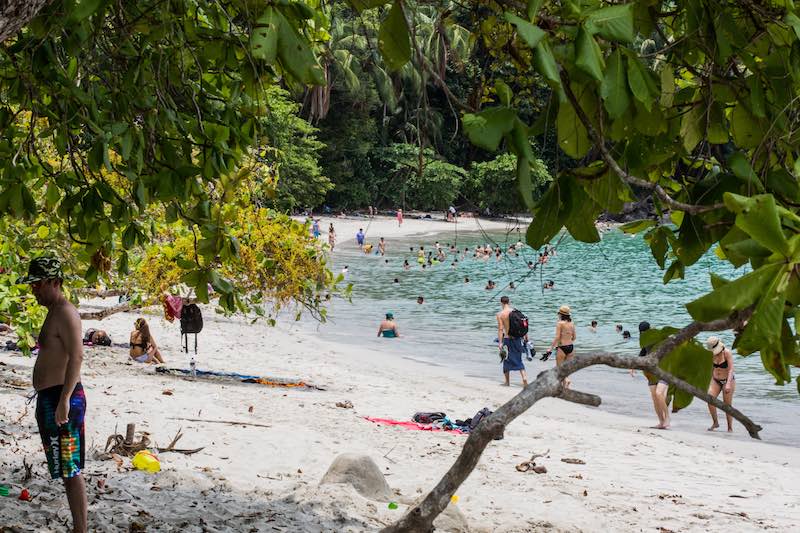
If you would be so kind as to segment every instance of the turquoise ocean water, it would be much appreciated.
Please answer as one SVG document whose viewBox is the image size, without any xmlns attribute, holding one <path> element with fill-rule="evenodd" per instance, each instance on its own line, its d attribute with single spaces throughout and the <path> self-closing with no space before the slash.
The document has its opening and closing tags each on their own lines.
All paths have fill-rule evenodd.
<svg viewBox="0 0 800 533">
<path fill-rule="evenodd" d="M 331 311 L 331 323 L 319 326 L 320 334 L 342 343 L 356 343 L 429 364 L 451 367 L 455 372 L 499 382 L 502 378 L 495 345 L 497 313 L 501 294 L 510 296 L 513 306 L 524 311 L 530 319 L 531 336 L 540 354 L 553 339 L 557 308 L 561 305 L 570 305 L 577 328 L 576 354 L 604 351 L 629 354 L 639 353 L 637 323 L 646 319 L 653 327 L 686 325 L 690 320 L 683 304 L 710 290 L 709 272 L 728 277 L 743 275 L 748 267 L 736 270 L 710 253 L 686 271 L 686 279 L 663 285 L 662 275 L 641 236 L 629 236 L 617 230 L 607 231 L 599 244 L 579 243 L 567 235 L 558 242 L 557 253 L 543 268 L 528 269 L 527 261 L 536 261 L 537 251 L 525 246 L 515 258 L 505 254 L 500 261 L 472 259 L 473 248 L 479 244 L 499 244 L 504 250 L 524 237 L 524 229 L 510 225 L 505 232 L 442 233 L 387 242 L 387 256 L 364 255 L 352 244 L 343 245 L 334 257 L 334 270 L 348 266 L 348 280 L 354 284 L 352 303 L 336 302 Z M 733 403 L 766 428 L 761 436 L 770 441 L 796 445 L 800 440 L 800 396 L 795 385 L 776 386 L 757 356 L 735 358 L 737 388 Z M 601 409 L 653 418 L 649 393 L 640 373 L 634 379 L 624 370 L 596 367 L 579 372 L 573 380 L 577 389 L 600 394 L 604 400 Z M 419 245 L 433 251 L 436 240 L 449 251 L 451 243 L 459 249 L 457 268 L 451 265 L 453 256 L 449 254 L 447 261 L 423 271 L 415 260 Z M 704 404 L 697 401 L 676 416 L 675 427 L 700 431 L 711 422 Z M 394 312 L 403 338 L 398 340 L 378 339 L 375 334 L 381 318 L 388 309 Z M 554 363 L 537 360 L 527 364 L 531 378 Z M 614 330 L 618 322 L 631 332 L 633 338 L 626 341 Z M 553 279 L 556 288 L 542 291 L 542 282 Z M 588 330 L 591 319 L 600 322 L 596 334 Z M 484 289 L 489 278 L 498 284 L 495 290 Z M 739 426 L 736 438 L 746 438 L 746 432 Z M 379 235 L 368 235 L 368 242 L 378 243 Z M 413 267 L 407 272 L 402 267 L 405 258 Z M 723 339 L 730 345 L 731 333 L 722 333 Z M 424 305 L 415 303 L 418 296 L 424 296 Z M 464 247 L 471 249 L 464 258 Z M 514 280 L 516 289 L 507 287 Z"/>
</svg>

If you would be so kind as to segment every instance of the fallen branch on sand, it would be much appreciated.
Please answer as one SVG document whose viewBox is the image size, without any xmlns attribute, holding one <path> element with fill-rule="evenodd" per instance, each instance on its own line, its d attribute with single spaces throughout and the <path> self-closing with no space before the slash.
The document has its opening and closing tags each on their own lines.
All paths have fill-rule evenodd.
<svg viewBox="0 0 800 533">
<path fill-rule="evenodd" d="M 190 455 L 198 452 L 204 449 L 204 447 L 193 449 L 178 449 L 174 447 L 178 441 L 183 436 L 182 429 L 180 427 L 175 436 L 170 443 L 166 448 L 156 447 L 156 450 L 160 453 L 171 452 L 176 453 L 180 453 L 186 455 Z"/>
<path fill-rule="evenodd" d="M 170 419 L 175 420 L 181 420 L 194 422 L 215 423 L 220 424 L 235 425 L 250 426 L 270 428 L 272 426 L 264 424 L 247 422 L 238 421 L 218 420 L 200 419 L 190 418 L 174 417 L 170 417 Z"/>
<path fill-rule="evenodd" d="M 594 395 L 564 389 L 564 380 L 573 373 L 590 366 L 602 364 L 617 368 L 648 370 L 669 383 L 728 413 L 744 425 L 751 437 L 757 438 L 761 427 L 737 410 L 658 367 L 660 361 L 682 344 L 692 339 L 702 331 L 719 331 L 729 329 L 739 329 L 752 313 L 752 308 L 734 313 L 730 317 L 705 323 L 695 321 L 668 337 L 647 355 L 643 357 L 608 354 L 594 354 L 574 357 L 558 366 L 542 372 L 520 392 L 482 421 L 469 435 L 457 459 L 432 490 L 395 523 L 383 529 L 381 533 L 418 532 L 432 531 L 433 520 L 447 507 L 456 491 L 473 471 L 486 447 L 496 438 L 503 435 L 507 425 L 544 397 L 559 397 L 566 400 L 592 404 L 600 398 Z"/>
</svg>

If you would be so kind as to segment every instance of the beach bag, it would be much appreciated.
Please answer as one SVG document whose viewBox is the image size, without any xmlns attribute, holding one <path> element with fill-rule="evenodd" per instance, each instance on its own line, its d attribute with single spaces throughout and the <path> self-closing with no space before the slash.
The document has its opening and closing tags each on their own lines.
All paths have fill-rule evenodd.
<svg viewBox="0 0 800 533">
<path fill-rule="evenodd" d="M 485 407 L 477 412 L 472 418 L 468 420 L 468 423 L 470 430 L 474 430 L 483 419 L 491 415 L 492 411 Z"/>
<path fill-rule="evenodd" d="M 418 412 L 413 415 L 412 420 L 415 422 L 425 424 L 430 424 L 440 420 L 444 420 L 446 418 L 446 414 L 442 412 Z"/>
<path fill-rule="evenodd" d="M 528 318 L 521 311 L 514 309 L 509 316 L 509 336 L 515 338 L 521 338 L 528 334 Z"/>
<path fill-rule="evenodd" d="M 203 319 L 201 310 L 197 304 L 188 304 L 182 308 L 180 316 L 181 333 L 185 334 L 192 333 L 196 334 L 202 331 L 203 327 Z"/>
<path fill-rule="evenodd" d="M 189 353 L 189 347 L 188 334 L 194 334 L 194 352 L 197 353 L 197 334 L 203 330 L 203 321 L 201 309 L 195 304 L 188 304 L 183 307 L 181 313 L 180 317 L 181 333 L 183 337 L 183 345 L 185 353 Z"/>
</svg>

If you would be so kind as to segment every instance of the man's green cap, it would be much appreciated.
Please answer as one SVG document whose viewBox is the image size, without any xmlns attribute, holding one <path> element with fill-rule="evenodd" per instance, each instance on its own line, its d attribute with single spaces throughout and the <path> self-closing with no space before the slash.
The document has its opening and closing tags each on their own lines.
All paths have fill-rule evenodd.
<svg viewBox="0 0 800 533">
<path fill-rule="evenodd" d="M 16 280 L 16 284 L 30 284 L 38 281 L 50 279 L 63 279 L 64 277 L 60 262 L 57 258 L 51 257 L 42 257 L 31 260 L 27 276 L 21 277 Z"/>
</svg>

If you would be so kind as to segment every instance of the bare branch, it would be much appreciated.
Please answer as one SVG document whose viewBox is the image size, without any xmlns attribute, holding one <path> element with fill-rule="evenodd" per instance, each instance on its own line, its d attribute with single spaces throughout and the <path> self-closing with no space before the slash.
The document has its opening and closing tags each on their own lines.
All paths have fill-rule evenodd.
<svg viewBox="0 0 800 533">
<path fill-rule="evenodd" d="M 613 157 L 606 146 L 603 138 L 597 131 L 580 105 L 577 98 L 571 88 L 568 74 L 562 69 L 560 74 L 563 88 L 579 119 L 586 129 L 605 161 L 619 177 L 629 184 L 653 191 L 662 201 L 672 209 L 692 214 L 698 214 L 724 208 L 724 204 L 720 203 L 709 205 L 696 205 L 683 203 L 674 199 L 658 184 L 634 176 L 625 171 Z"/>
<path fill-rule="evenodd" d="M 570 389 L 564 389 L 558 397 L 564 400 L 575 403 L 597 407 L 601 404 L 601 398 L 598 396 L 593 394 L 577 391 Z"/>
<path fill-rule="evenodd" d="M 82 288 L 73 290 L 74 293 L 83 296 L 104 298 L 109 297 L 113 297 L 122 296 L 128 293 L 127 291 L 119 289 L 111 289 L 101 290 L 93 288 Z"/>
</svg>

